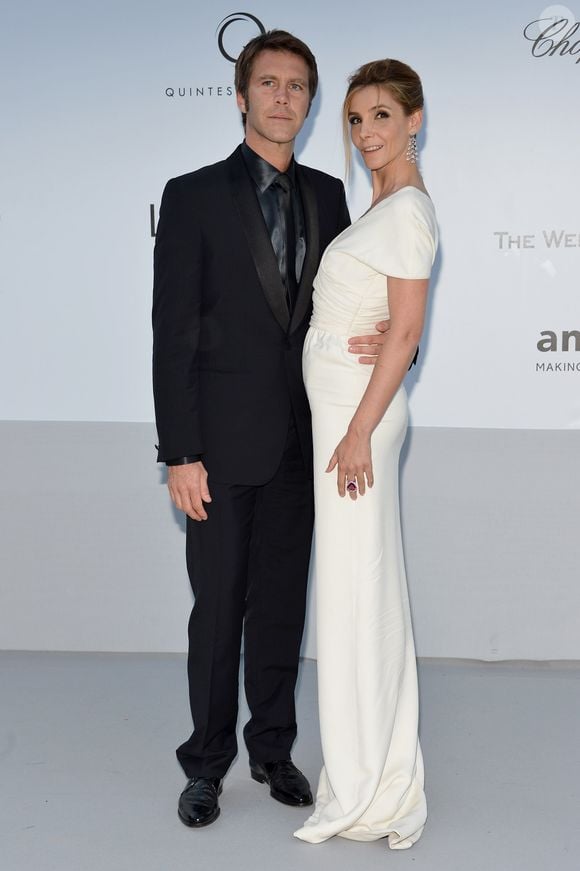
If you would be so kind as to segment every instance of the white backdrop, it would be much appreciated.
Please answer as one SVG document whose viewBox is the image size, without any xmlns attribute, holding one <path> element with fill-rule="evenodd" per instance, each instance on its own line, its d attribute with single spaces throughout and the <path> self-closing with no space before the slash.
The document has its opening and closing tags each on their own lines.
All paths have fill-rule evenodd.
<svg viewBox="0 0 580 871">
<path fill-rule="evenodd" d="M 166 179 L 228 155 L 242 136 L 232 89 L 233 65 L 218 50 L 218 30 L 235 6 L 187 1 L 104 0 L 97 2 L 22 0 L 3 7 L 0 31 L 0 88 L 2 112 L 0 215 L 0 416 L 6 420 L 151 421 L 149 308 L 151 269 L 150 203 L 156 208 Z M 389 55 L 406 60 L 422 74 L 426 96 L 426 125 L 420 141 L 423 173 L 438 210 L 442 241 L 428 327 L 412 395 L 412 419 L 414 426 L 566 429 L 580 426 L 580 334 L 563 341 L 562 332 L 580 331 L 578 268 L 580 264 L 577 150 L 580 120 L 576 107 L 580 69 L 580 34 L 573 10 L 522 0 L 468 6 L 459 0 L 388 5 L 369 0 L 315 4 L 301 0 L 285 7 L 255 0 L 249 10 L 266 26 L 290 29 L 311 44 L 319 61 L 322 88 L 298 147 L 300 161 L 343 175 L 339 112 L 347 75 L 364 61 Z M 233 21 L 224 32 L 224 47 L 233 55 L 258 30 L 253 22 Z M 369 185 L 359 164 L 348 195 L 354 217 L 368 206 Z M 539 18 L 554 32 L 537 41 Z"/>
<path fill-rule="evenodd" d="M 420 364 L 409 374 L 412 424 L 402 464 L 403 527 L 419 656 L 495 659 L 580 659 L 578 563 L 580 420 L 580 336 L 561 336 L 580 331 L 577 143 L 579 139 L 580 8 L 544 7 L 533 0 L 472 6 L 458 0 L 389 5 L 377 0 L 320 4 L 297 0 L 290 6 L 258 0 L 228 23 L 237 6 L 186 0 L 4 0 L 0 13 L 0 450 L 5 465 L 0 483 L 0 647 L 39 650 L 184 650 L 191 597 L 183 558 L 183 519 L 171 510 L 162 468 L 156 466 L 150 381 L 151 203 L 156 212 L 166 179 L 229 155 L 243 135 L 232 89 L 233 65 L 218 50 L 218 34 L 225 24 L 224 49 L 233 56 L 257 30 L 252 15 L 266 26 L 290 29 L 312 45 L 320 65 L 321 90 L 298 144 L 298 159 L 342 177 L 344 165 L 339 116 L 347 75 L 364 61 L 395 56 L 415 66 L 424 80 L 427 120 L 420 138 L 422 171 L 439 213 L 441 241 Z M 354 218 L 368 207 L 370 186 L 359 163 L 347 193 Z M 314 607 L 310 608 L 303 652 L 315 657 Z M 558 33 L 539 38 L 538 19 Z"/>
</svg>

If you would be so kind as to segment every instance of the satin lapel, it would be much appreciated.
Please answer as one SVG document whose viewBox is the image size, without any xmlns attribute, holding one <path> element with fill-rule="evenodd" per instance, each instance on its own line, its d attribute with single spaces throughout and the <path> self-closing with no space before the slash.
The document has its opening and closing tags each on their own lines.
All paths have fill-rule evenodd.
<svg viewBox="0 0 580 871">
<path fill-rule="evenodd" d="M 240 149 L 237 149 L 227 161 L 233 196 L 238 210 L 249 249 L 265 296 L 274 316 L 282 329 L 286 332 L 289 324 L 289 315 L 284 286 L 281 279 L 277 262 L 251 179 L 245 167 Z"/>
<path fill-rule="evenodd" d="M 296 165 L 304 214 L 306 237 L 306 254 L 303 265 L 297 299 L 290 326 L 290 334 L 299 326 L 308 312 L 311 303 L 313 282 L 319 263 L 319 232 L 318 209 L 315 193 L 300 166 Z"/>
</svg>

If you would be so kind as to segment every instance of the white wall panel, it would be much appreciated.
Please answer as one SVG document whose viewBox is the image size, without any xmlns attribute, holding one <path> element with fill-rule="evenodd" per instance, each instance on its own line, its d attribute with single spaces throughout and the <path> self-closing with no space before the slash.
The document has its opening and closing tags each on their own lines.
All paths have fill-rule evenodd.
<svg viewBox="0 0 580 871">
<path fill-rule="evenodd" d="M 163 4 L 125 0 L 96 3 L 23 1 L 4 8 L 0 36 L 0 90 L 3 120 L 0 243 L 2 318 L 0 324 L 0 416 L 5 419 L 145 421 L 153 419 L 149 380 L 151 255 L 149 203 L 158 204 L 165 179 L 227 156 L 242 136 L 232 90 L 233 65 L 218 52 L 217 29 L 234 7 L 170 0 Z M 580 116 L 573 109 L 580 38 L 572 12 L 518 0 L 508 6 L 493 0 L 484 7 L 449 0 L 386 5 L 373 0 L 318 5 L 298 0 L 289 8 L 256 1 L 249 10 L 267 27 L 280 26 L 296 32 L 312 45 L 320 64 L 321 90 L 298 146 L 299 159 L 339 175 L 344 172 L 338 116 L 347 74 L 364 61 L 383 56 L 396 56 L 414 65 L 424 78 L 427 117 L 420 145 L 425 180 L 435 200 L 442 228 L 429 323 L 411 402 L 415 426 L 569 429 L 580 425 L 580 336 L 564 351 L 561 332 L 580 330 L 579 290 L 580 236 L 576 191 L 579 177 L 575 146 L 580 134 Z M 556 14 L 569 17 L 556 36 L 535 43 L 523 35 L 530 22 Z M 349 197 L 354 217 L 368 206 L 369 188 L 364 170 L 356 164 Z M 225 47 L 232 55 L 255 32 L 255 25 L 238 20 L 224 32 Z M 545 330 L 556 334 L 555 351 L 540 352 L 536 346 Z"/>
</svg>

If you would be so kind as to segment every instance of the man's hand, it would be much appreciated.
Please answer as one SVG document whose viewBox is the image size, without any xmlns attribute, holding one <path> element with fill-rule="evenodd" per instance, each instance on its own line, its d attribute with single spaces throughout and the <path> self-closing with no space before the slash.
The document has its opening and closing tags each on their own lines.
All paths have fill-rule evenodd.
<svg viewBox="0 0 580 871">
<path fill-rule="evenodd" d="M 202 503 L 211 503 L 211 498 L 207 483 L 207 472 L 202 461 L 168 467 L 168 487 L 174 505 L 195 521 L 207 520 L 207 514 Z"/>
<path fill-rule="evenodd" d="M 364 355 L 359 357 L 359 363 L 373 366 L 376 362 L 390 326 L 390 321 L 386 320 L 375 324 L 378 334 L 363 336 L 352 337 L 348 339 L 349 352 L 355 354 Z"/>
</svg>

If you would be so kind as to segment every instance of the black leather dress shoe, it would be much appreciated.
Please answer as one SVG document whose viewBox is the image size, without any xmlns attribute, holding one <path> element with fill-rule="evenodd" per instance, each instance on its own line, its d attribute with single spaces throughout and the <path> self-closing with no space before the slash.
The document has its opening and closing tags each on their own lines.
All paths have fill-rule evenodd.
<svg viewBox="0 0 580 871">
<path fill-rule="evenodd" d="M 295 766 L 291 760 L 280 760 L 272 762 L 260 763 L 250 760 L 250 769 L 252 778 L 261 783 L 268 783 L 270 787 L 270 795 L 277 800 L 285 804 L 300 807 L 311 805 L 313 800 L 309 784 L 306 778 Z"/>
<path fill-rule="evenodd" d="M 218 778 L 195 777 L 188 780 L 186 787 L 180 796 L 178 806 L 178 815 L 184 824 L 191 827 L 200 827 L 208 825 L 217 819 L 220 813 L 218 798 L 222 791 L 222 781 Z"/>
</svg>

